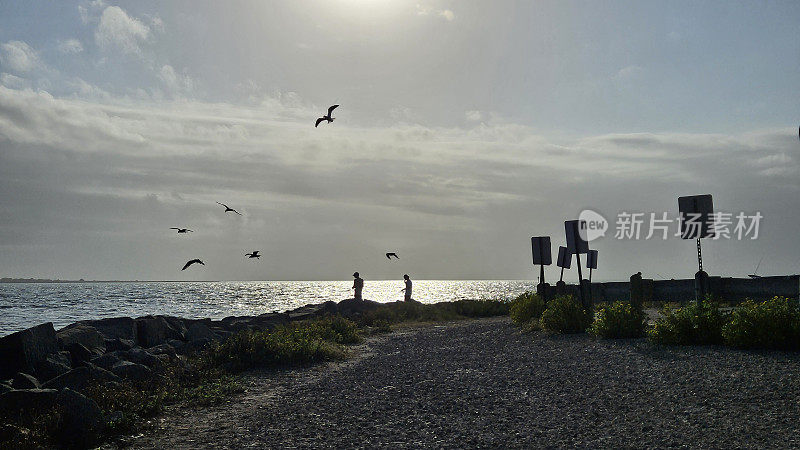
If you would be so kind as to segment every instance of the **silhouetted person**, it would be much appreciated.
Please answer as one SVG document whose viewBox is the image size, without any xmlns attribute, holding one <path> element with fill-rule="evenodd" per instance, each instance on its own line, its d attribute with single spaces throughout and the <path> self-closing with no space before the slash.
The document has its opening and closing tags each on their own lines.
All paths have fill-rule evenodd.
<svg viewBox="0 0 800 450">
<path fill-rule="evenodd" d="M 399 259 L 399 256 L 394 252 L 389 252 L 385 254 L 387 258 L 387 259 L 391 259 L 392 255 L 393 256 L 397 259 Z"/>
<path fill-rule="evenodd" d="M 242 214 L 236 210 L 222 203 L 218 202 L 215 202 L 218 204 L 224 207 L 225 207 L 225 212 L 233 212 L 241 216 Z"/>
<path fill-rule="evenodd" d="M 412 290 L 412 282 L 408 274 L 404 275 L 405 288 L 401 290 L 404 291 L 404 301 L 409 301 L 411 300 Z"/>
<path fill-rule="evenodd" d="M 183 266 L 182 270 L 185 270 L 192 265 L 196 263 L 198 264 L 205 265 L 200 259 L 194 259 L 189 261 Z"/>
<path fill-rule="evenodd" d="M 335 120 L 332 116 L 332 111 L 340 105 L 333 105 L 328 108 L 328 114 L 324 116 L 317 119 L 315 125 L 315 129 L 322 121 L 326 121 L 329 123 Z"/>
<path fill-rule="evenodd" d="M 355 289 L 354 295 L 354 299 L 358 300 L 362 300 L 362 292 L 364 283 L 364 279 L 360 278 L 358 271 L 353 274 L 354 279 L 354 283 L 352 289 Z"/>
</svg>

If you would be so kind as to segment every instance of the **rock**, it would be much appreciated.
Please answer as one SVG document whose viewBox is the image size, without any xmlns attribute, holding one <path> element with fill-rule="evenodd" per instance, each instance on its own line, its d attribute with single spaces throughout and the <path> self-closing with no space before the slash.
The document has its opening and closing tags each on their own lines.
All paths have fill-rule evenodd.
<svg viewBox="0 0 800 450">
<path fill-rule="evenodd" d="M 368 300 L 347 299 L 338 303 L 337 307 L 339 313 L 345 316 L 352 315 L 359 315 L 369 311 L 371 311 L 379 307 L 380 303 L 374 301 Z"/>
<path fill-rule="evenodd" d="M 120 317 L 116 318 L 110 318 L 95 320 L 80 321 L 65 328 L 76 327 L 80 325 L 86 325 L 95 328 L 106 340 L 121 339 L 135 342 L 137 339 L 137 326 L 135 320 L 129 317 Z"/>
<path fill-rule="evenodd" d="M 123 339 L 117 338 L 112 339 L 105 339 L 106 352 L 112 352 L 121 350 L 123 351 L 128 350 L 136 346 L 136 342 L 132 340 Z"/>
<path fill-rule="evenodd" d="M 90 376 L 92 380 L 96 380 L 104 383 L 111 382 L 116 382 L 120 381 L 119 377 L 114 374 L 109 370 L 102 368 L 91 363 L 87 363 L 87 367 L 90 371 Z"/>
<path fill-rule="evenodd" d="M 185 354 L 185 350 L 187 343 L 176 339 L 171 339 L 166 342 L 173 348 L 174 348 L 176 353 L 179 354 Z"/>
<path fill-rule="evenodd" d="M 141 364 L 138 364 L 127 361 L 121 361 L 112 367 L 112 372 L 119 377 L 130 381 L 139 382 L 147 381 L 153 377 L 153 372 L 148 367 Z"/>
<path fill-rule="evenodd" d="M 21 413 L 29 411 L 35 411 L 38 413 L 44 413 L 54 406 L 58 391 L 51 389 L 29 389 L 25 390 L 12 390 L 0 395 L 0 419 L 6 419 L 19 417 Z"/>
<path fill-rule="evenodd" d="M 65 373 L 71 370 L 71 362 L 67 352 L 58 352 L 48 356 L 46 360 L 38 365 L 37 370 L 37 378 L 41 381 L 49 380 Z"/>
<path fill-rule="evenodd" d="M 36 369 L 40 364 L 44 363 L 49 355 L 58 351 L 58 343 L 52 323 L 48 322 L 44 324 L 14 333 L 4 337 L 0 338 L 0 379 L 10 377 L 19 372 L 37 374 Z"/>
<path fill-rule="evenodd" d="M 178 357 L 176 351 L 169 343 L 165 343 L 154 347 L 149 348 L 147 351 L 149 353 L 156 356 L 161 355 L 166 355 L 172 358 Z M 176 341 L 174 338 L 172 341 Z"/>
<path fill-rule="evenodd" d="M 189 342 L 193 342 L 199 340 L 214 340 L 219 338 L 205 323 L 196 322 L 188 327 L 186 337 Z"/>
<path fill-rule="evenodd" d="M 95 358 L 91 360 L 91 363 L 97 366 L 106 370 L 110 370 L 113 366 L 115 364 L 121 360 L 115 353 L 107 353 L 103 355 Z"/>
<path fill-rule="evenodd" d="M 124 352 L 119 352 L 118 355 L 120 359 L 147 366 L 149 369 L 160 369 L 162 366 L 162 362 L 154 355 L 142 349 L 135 348 Z"/>
<path fill-rule="evenodd" d="M 155 346 L 164 343 L 169 339 L 176 339 L 183 340 L 185 331 L 178 326 L 177 318 L 168 318 L 164 316 L 144 316 L 136 319 L 138 342 L 142 347 L 147 348 Z"/>
<path fill-rule="evenodd" d="M 103 429 L 104 422 L 102 412 L 96 402 L 73 390 L 66 388 L 57 395 L 56 402 L 59 413 L 58 427 L 56 436 L 60 444 L 66 444 L 72 447 L 87 447 L 96 441 Z"/>
<path fill-rule="evenodd" d="M 92 380 L 92 374 L 90 368 L 84 366 L 73 369 L 66 373 L 44 383 L 42 387 L 46 389 L 51 389 L 60 390 L 64 388 L 69 388 L 80 392 L 84 392 Z"/>
<path fill-rule="evenodd" d="M 13 377 L 11 387 L 14 389 L 38 389 L 41 387 L 39 381 L 34 377 L 30 375 L 25 373 L 19 372 Z"/>
<path fill-rule="evenodd" d="M 285 313 L 267 313 L 257 316 L 230 316 L 223 319 L 220 323 L 227 331 L 234 333 L 247 329 L 255 329 L 265 331 L 270 330 L 280 325 L 288 323 L 290 319 L 289 315 Z"/>
<path fill-rule="evenodd" d="M 90 361 L 95 355 L 87 347 L 82 344 L 75 342 L 69 344 L 66 348 L 70 355 L 71 362 L 73 367 L 78 366 Z"/>
<path fill-rule="evenodd" d="M 103 336 L 92 326 L 82 323 L 78 323 L 73 326 L 67 327 L 60 330 L 56 333 L 59 343 L 62 349 L 67 349 L 70 344 L 78 343 L 96 353 L 101 354 L 106 351 L 105 340 Z"/>
</svg>

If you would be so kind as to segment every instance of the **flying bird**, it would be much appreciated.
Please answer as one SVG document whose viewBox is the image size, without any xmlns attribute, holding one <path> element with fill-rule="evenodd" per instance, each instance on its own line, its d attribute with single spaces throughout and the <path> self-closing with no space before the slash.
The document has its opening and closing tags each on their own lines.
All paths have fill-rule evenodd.
<svg viewBox="0 0 800 450">
<path fill-rule="evenodd" d="M 222 203 L 218 202 L 215 202 L 218 204 L 224 207 L 225 207 L 225 212 L 233 212 L 241 216 L 242 214 L 240 213 L 236 210 Z"/>
<path fill-rule="evenodd" d="M 172 227 L 169 229 L 177 230 L 177 233 L 182 233 L 193 232 L 193 230 L 185 228 L 182 228 Z"/>
<path fill-rule="evenodd" d="M 329 123 L 335 120 L 332 116 L 332 111 L 340 105 L 333 105 L 328 108 L 328 114 L 324 116 L 317 119 L 315 125 L 315 129 L 322 121 L 326 121 Z"/>
<path fill-rule="evenodd" d="M 255 250 L 250 253 L 246 253 L 245 256 L 249 257 L 250 259 L 255 258 L 260 258 L 261 256 L 258 250 Z"/>
<path fill-rule="evenodd" d="M 206 265 L 199 259 L 195 259 L 188 261 L 183 267 L 181 270 L 185 270 L 192 265 L 196 263 L 203 265 Z"/>
<path fill-rule="evenodd" d="M 392 255 L 393 256 L 397 259 L 399 259 L 399 258 L 397 254 L 393 252 L 388 252 L 390 253 L 386 253 L 386 255 L 387 259 L 391 259 Z"/>
</svg>

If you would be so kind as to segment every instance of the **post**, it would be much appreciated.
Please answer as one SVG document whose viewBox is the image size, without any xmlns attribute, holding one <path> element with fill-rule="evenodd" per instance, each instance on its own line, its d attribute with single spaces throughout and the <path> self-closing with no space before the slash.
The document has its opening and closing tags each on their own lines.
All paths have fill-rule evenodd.
<svg viewBox="0 0 800 450">
<path fill-rule="evenodd" d="M 588 309 L 587 300 L 584 294 L 584 285 L 582 275 L 580 256 L 580 252 L 576 252 L 577 264 L 579 279 L 578 287 L 579 289 L 579 295 L 580 301 L 583 306 Z"/>
</svg>

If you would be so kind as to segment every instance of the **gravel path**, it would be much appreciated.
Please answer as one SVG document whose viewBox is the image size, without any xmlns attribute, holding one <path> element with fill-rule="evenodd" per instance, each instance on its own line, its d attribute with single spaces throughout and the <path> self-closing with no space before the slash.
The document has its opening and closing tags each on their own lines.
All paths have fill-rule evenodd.
<svg viewBox="0 0 800 450">
<path fill-rule="evenodd" d="M 282 448 L 557 447 L 799 447 L 800 439 L 800 354 L 777 352 L 746 352 L 714 347 L 660 349 L 642 340 L 598 341 L 585 335 L 559 336 L 520 333 L 505 317 L 409 329 L 368 341 L 350 361 L 311 369 L 247 375 L 248 392 L 230 405 L 204 409 L 170 411 L 153 433 L 134 440 L 134 448 L 278 447 Z"/>
</svg>

